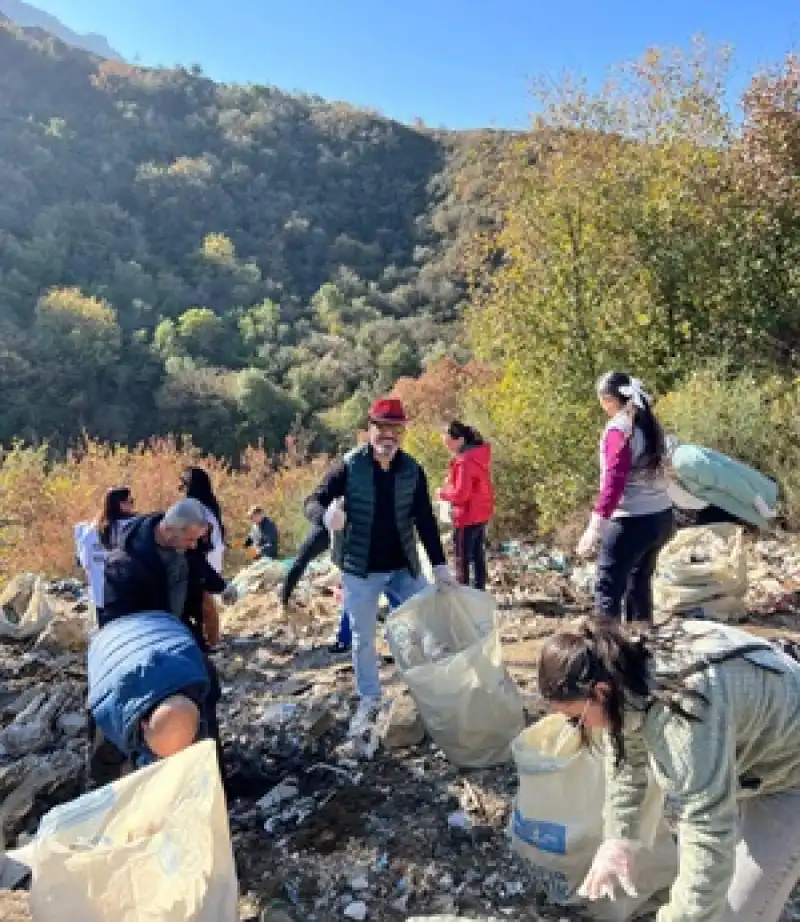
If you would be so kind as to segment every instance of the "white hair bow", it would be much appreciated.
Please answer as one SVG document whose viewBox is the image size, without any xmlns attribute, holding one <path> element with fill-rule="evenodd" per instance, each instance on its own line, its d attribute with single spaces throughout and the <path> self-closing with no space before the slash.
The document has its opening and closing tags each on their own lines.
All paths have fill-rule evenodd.
<svg viewBox="0 0 800 922">
<path fill-rule="evenodd" d="M 644 409 L 651 403 L 651 396 L 643 390 L 642 380 L 635 378 L 631 378 L 630 384 L 619 388 L 619 392 L 633 402 L 636 407 L 640 409 Z"/>
</svg>

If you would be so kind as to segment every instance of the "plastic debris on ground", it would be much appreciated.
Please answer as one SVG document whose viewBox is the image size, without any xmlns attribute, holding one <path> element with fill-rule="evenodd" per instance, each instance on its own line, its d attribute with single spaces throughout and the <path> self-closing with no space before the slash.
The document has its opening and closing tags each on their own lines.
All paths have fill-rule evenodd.
<svg viewBox="0 0 800 922">
<path fill-rule="evenodd" d="M 226 756 L 228 808 L 241 890 L 241 922 L 339 922 L 366 907 L 366 922 L 399 922 L 404 919 L 553 921 L 574 917 L 538 900 L 525 862 L 512 855 L 506 831 L 517 781 L 513 764 L 466 771 L 458 769 L 420 728 L 409 696 L 383 641 L 378 649 L 386 705 L 377 723 L 378 740 L 370 759 L 350 745 L 348 730 L 356 708 L 351 660 L 327 649 L 339 619 L 338 603 L 319 570 L 298 586 L 297 609 L 310 614 L 293 640 L 272 588 L 250 594 L 223 612 L 223 642 L 213 655 L 224 691 L 219 710 Z M 24 843 L 48 809 L 82 794 L 87 739 L 81 724 L 85 694 L 85 654 L 80 651 L 36 648 L 33 636 L 25 640 L 0 639 L 0 818 L 8 849 Z M 591 611 L 592 578 L 573 582 L 584 562 L 569 561 L 564 570 L 538 566 L 545 553 L 542 545 L 519 545 L 519 549 L 489 555 L 490 588 L 497 601 L 504 661 L 527 706 L 529 723 L 542 714 L 536 691 L 536 663 L 541 642 L 568 619 Z M 746 540 L 748 629 L 768 636 L 800 636 L 800 543 L 788 540 Z M 83 603 L 80 587 L 67 585 L 46 597 L 56 611 L 67 613 Z M 800 898 L 795 894 L 783 920 L 800 918 Z"/>
</svg>

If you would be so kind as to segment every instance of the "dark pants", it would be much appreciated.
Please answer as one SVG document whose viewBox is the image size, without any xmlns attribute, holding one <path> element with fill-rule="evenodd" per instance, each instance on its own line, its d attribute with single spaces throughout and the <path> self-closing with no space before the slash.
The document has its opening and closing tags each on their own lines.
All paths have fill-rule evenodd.
<svg viewBox="0 0 800 922">
<path fill-rule="evenodd" d="M 287 605 L 300 579 L 311 561 L 325 552 L 330 547 L 330 541 L 328 531 L 323 525 L 314 527 L 304 540 L 286 575 L 280 589 L 280 600 L 283 605 Z"/>
<path fill-rule="evenodd" d="M 623 517 L 611 520 L 598 556 L 595 589 L 596 615 L 621 619 L 623 599 L 625 603 L 625 620 L 629 622 L 653 622 L 652 581 L 659 553 L 672 536 L 675 529 L 672 508 L 652 515 Z"/>
<path fill-rule="evenodd" d="M 462 528 L 455 528 L 453 534 L 456 577 L 459 583 L 463 585 L 470 585 L 470 571 L 474 571 L 474 580 L 472 585 L 479 590 L 485 590 L 487 573 L 485 548 L 486 542 L 486 523 L 466 526 Z"/>
</svg>

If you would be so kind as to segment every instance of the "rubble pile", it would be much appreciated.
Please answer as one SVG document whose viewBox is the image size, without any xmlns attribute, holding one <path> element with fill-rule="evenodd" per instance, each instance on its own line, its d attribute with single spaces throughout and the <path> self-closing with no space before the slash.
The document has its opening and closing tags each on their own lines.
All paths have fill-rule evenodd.
<svg viewBox="0 0 800 922">
<path fill-rule="evenodd" d="M 224 640 L 214 655 L 223 691 L 220 713 L 226 762 L 229 815 L 241 889 L 241 922 L 428 919 L 438 916 L 481 920 L 555 920 L 579 917 L 536 900 L 524 861 L 512 854 L 507 828 L 518 777 L 512 764 L 468 771 L 451 765 L 429 737 L 383 643 L 381 677 L 388 699 L 371 737 L 351 740 L 346 731 L 355 706 L 350 659 L 327 650 L 339 616 L 330 570 L 321 565 L 300 588 L 288 618 L 281 612 L 272 582 L 247 595 L 224 613 Z M 80 586 L 63 582 L 45 587 L 51 615 L 38 632 L 22 638 L 0 637 L 0 826 L 7 848 L 25 843 L 48 808 L 81 794 L 85 783 L 85 606 Z M 500 628 L 508 670 L 522 693 L 530 722 L 540 714 L 535 685 L 535 666 L 540 643 L 566 619 L 591 610 L 589 586 L 567 557 L 542 546 L 509 544 L 494 552 L 490 560 L 491 588 L 499 602 Z M 781 540 L 749 544 L 748 626 L 760 632 L 795 630 L 800 602 L 800 549 Z M 27 920 L 24 895 L 0 892 L 0 919 Z M 23 616 L 3 607 L 8 624 L 21 623 L 30 603 L 28 598 Z M 785 911 L 784 920 L 800 918 L 800 897 Z M 45 644 L 41 638 L 56 619 L 63 627 Z"/>
</svg>

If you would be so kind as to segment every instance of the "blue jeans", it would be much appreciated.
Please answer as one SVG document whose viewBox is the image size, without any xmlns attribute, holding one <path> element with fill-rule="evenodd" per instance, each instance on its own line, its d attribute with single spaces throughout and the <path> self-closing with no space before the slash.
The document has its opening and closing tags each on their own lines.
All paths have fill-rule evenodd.
<svg viewBox="0 0 800 922">
<path fill-rule="evenodd" d="M 623 601 L 625 606 L 625 620 L 629 622 L 653 622 L 652 580 L 660 551 L 673 535 L 675 528 L 673 512 L 671 508 L 662 512 L 647 515 L 622 517 L 610 521 L 598 555 L 595 588 L 596 615 L 618 619 L 622 617 Z"/>
<path fill-rule="evenodd" d="M 363 698 L 379 698 L 381 693 L 375 643 L 378 608 L 381 595 L 385 594 L 392 608 L 396 608 L 426 587 L 427 583 L 423 577 L 412 577 L 407 569 L 382 573 L 369 573 L 365 579 L 348 573 L 342 573 L 343 608 L 349 615 L 352 634 L 352 652 L 357 694 Z"/>
</svg>

